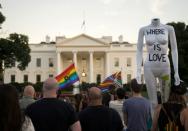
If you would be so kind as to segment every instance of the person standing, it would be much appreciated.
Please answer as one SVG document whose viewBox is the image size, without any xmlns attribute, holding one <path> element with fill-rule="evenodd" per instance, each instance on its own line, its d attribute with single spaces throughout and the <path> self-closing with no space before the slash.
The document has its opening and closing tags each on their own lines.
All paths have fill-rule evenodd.
<svg viewBox="0 0 188 131">
<path fill-rule="evenodd" d="M 186 108 L 185 95 L 184 95 L 187 91 L 187 89 L 180 84 L 181 85 L 175 86 L 175 85 L 171 87 L 171 90 L 170 95 L 168 101 L 162 104 L 158 105 L 155 111 L 153 121 L 152 127 L 152 131 L 157 131 L 159 128 L 159 131 L 165 131 L 163 130 L 170 131 L 176 129 L 176 131 L 188 131 L 188 109 Z"/>
<path fill-rule="evenodd" d="M 122 131 L 123 129 L 123 125 L 120 117 L 117 111 L 108 107 L 102 105 L 102 96 L 101 91 L 100 89 L 96 87 L 93 87 L 89 89 L 88 98 L 89 96 L 89 106 L 82 111 L 80 112 L 79 117 L 82 128 L 82 131 Z"/>
<path fill-rule="evenodd" d="M 22 111 L 24 111 L 28 105 L 29 105 L 35 102 L 34 98 L 35 92 L 35 88 L 34 90 L 33 86 L 29 85 L 25 87 L 24 90 L 23 96 L 22 99 L 19 100 L 20 107 Z"/>
<path fill-rule="evenodd" d="M 81 131 L 81 128 L 80 123 L 73 108 L 70 104 L 67 103 L 57 99 L 57 95 L 58 85 L 57 81 L 53 78 L 48 78 L 43 84 L 43 98 L 30 105 L 26 108 L 26 113 L 31 119 L 34 125 L 36 131 L 69 131 L 67 130 L 71 129 L 71 131 Z"/>
<path fill-rule="evenodd" d="M 35 130 L 32 123 L 31 119 L 23 114 L 20 109 L 18 98 L 18 93 L 16 89 L 16 88 L 10 85 L 0 84 L 0 131 L 35 131 Z"/>
<path fill-rule="evenodd" d="M 119 114 L 123 122 L 123 112 L 122 111 L 123 103 L 125 99 L 124 100 L 125 96 L 125 90 L 122 88 L 117 88 L 116 91 L 117 100 L 110 101 L 109 106 L 111 108 L 115 109 Z"/>
<path fill-rule="evenodd" d="M 127 127 L 126 131 L 147 131 L 148 129 L 148 123 L 150 122 L 151 118 L 151 105 L 149 101 L 141 95 L 141 91 L 142 87 L 141 84 L 138 84 L 136 79 L 132 79 L 130 84 L 132 92 L 132 97 L 128 99 L 125 100 L 123 104 L 123 108 L 124 122 Z"/>
</svg>

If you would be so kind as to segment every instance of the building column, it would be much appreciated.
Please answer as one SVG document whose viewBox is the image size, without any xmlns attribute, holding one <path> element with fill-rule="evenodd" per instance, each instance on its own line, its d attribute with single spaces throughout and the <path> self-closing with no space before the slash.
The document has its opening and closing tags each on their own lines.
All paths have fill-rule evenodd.
<svg viewBox="0 0 188 131">
<path fill-rule="evenodd" d="M 77 51 L 73 51 L 73 61 L 76 68 L 77 68 Z"/>
<path fill-rule="evenodd" d="M 109 65 L 110 67 L 109 60 L 109 52 L 107 50 L 105 53 L 105 67 L 106 71 L 105 69 L 106 73 L 106 76 L 107 78 L 110 74 L 110 70 L 108 69 L 110 69 Z"/>
<path fill-rule="evenodd" d="M 94 71 L 93 73 L 93 52 L 91 51 L 89 52 L 90 58 L 90 64 L 89 64 L 90 66 L 89 71 L 90 69 L 89 75 L 90 73 L 90 83 L 91 83 L 95 82 L 93 80 Z"/>
<path fill-rule="evenodd" d="M 57 69 L 56 73 L 59 74 L 61 73 L 61 52 L 59 51 L 55 52 L 57 53 Z"/>
</svg>

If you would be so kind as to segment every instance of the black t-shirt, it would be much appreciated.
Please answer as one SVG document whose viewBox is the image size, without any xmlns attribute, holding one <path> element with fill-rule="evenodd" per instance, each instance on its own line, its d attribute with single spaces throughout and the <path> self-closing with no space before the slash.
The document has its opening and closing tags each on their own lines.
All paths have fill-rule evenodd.
<svg viewBox="0 0 188 131">
<path fill-rule="evenodd" d="M 71 125 L 75 123 L 78 119 L 72 106 L 69 104 L 55 98 L 44 98 L 40 100 L 39 100 L 27 107 L 26 112 L 25 112 L 31 119 L 35 128 L 35 131 L 67 131 L 70 126 Z"/>
<path fill-rule="evenodd" d="M 123 125 L 120 117 L 118 113 L 113 109 L 107 107 L 101 106 L 90 106 L 80 112 L 79 117 L 81 123 L 82 129 L 82 131 L 122 131 L 123 127 Z"/>
</svg>

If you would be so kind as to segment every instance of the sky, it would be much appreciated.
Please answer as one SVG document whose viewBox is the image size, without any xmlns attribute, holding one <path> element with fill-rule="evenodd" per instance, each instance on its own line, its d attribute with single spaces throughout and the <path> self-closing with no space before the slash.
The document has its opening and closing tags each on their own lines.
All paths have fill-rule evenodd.
<svg viewBox="0 0 188 131">
<path fill-rule="evenodd" d="M 103 36 L 112 36 L 114 41 L 117 40 L 120 35 L 123 35 L 123 40 L 132 43 L 136 43 L 138 35 L 138 31 L 140 27 L 148 25 L 151 23 L 151 19 L 156 18 L 160 18 L 161 23 L 165 24 L 169 22 L 183 22 L 188 24 L 188 0 L 0 0 L 2 7 L 1 11 L 6 17 L 6 21 L 2 24 L 2 28 L 0 31 L 0 37 L 5 37 L 9 34 L 14 32 L 24 34 L 29 37 L 29 43 L 40 43 L 41 41 L 45 41 L 45 37 L 46 35 L 50 36 L 52 42 L 54 41 L 56 36 L 60 36 L 73 37 L 82 33 L 84 33 L 93 37 L 99 38 Z M 85 25 L 86 26 L 82 27 L 83 21 L 85 21 Z"/>
</svg>

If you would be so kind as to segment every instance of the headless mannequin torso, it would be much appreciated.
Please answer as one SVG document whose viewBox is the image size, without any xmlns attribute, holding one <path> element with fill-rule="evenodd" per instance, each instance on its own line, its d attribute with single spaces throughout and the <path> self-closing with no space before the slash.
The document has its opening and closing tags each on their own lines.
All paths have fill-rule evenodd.
<svg viewBox="0 0 188 131">
<path fill-rule="evenodd" d="M 172 57 L 175 74 L 174 76 L 176 85 L 179 85 L 180 81 L 179 75 L 178 72 L 178 56 L 176 39 L 174 30 L 172 26 L 166 25 L 161 24 L 159 19 L 152 19 L 152 21 L 150 25 L 141 28 L 139 32 L 137 47 L 137 79 L 138 83 L 141 83 L 141 73 L 142 59 L 143 53 L 142 51 L 144 43 L 143 42 L 145 36 L 145 40 L 148 53 L 144 63 L 144 75 L 149 98 L 153 104 L 157 105 L 157 83 L 156 78 L 158 78 L 160 86 L 161 87 L 163 91 L 162 90 L 163 102 L 167 101 L 169 95 L 170 87 L 169 89 L 170 79 L 170 64 L 168 56 L 168 42 L 170 39 L 170 42 Z"/>
</svg>

